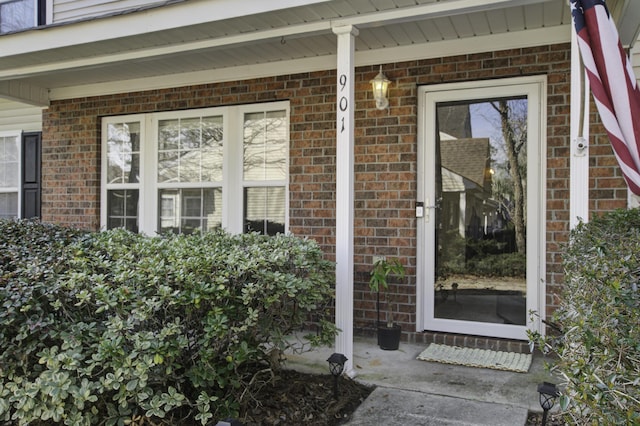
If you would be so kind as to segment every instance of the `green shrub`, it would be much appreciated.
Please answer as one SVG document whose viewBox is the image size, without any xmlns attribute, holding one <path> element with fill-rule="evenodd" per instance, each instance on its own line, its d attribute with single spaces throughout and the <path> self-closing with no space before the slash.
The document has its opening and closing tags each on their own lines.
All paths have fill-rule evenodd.
<svg viewBox="0 0 640 426">
<path fill-rule="evenodd" d="M 595 219 L 586 224 L 581 224 L 571 233 L 570 244 L 564 256 L 565 283 L 561 296 L 561 304 L 551 320 L 562 330 L 559 336 L 540 340 L 545 348 L 556 352 L 559 359 L 554 369 L 562 376 L 565 386 L 561 400 L 562 405 L 574 419 L 576 424 L 600 424 L 635 425 L 640 423 L 640 295 L 637 290 L 640 277 L 640 209 L 616 211 Z"/>
<path fill-rule="evenodd" d="M 526 255 L 522 253 L 506 253 L 502 254 L 492 254 L 470 259 L 467 264 L 467 268 L 475 274 L 482 276 L 495 277 L 524 277 L 526 274 Z"/>
<path fill-rule="evenodd" d="M 335 326 L 327 320 L 328 306 L 332 301 L 333 266 L 322 258 L 322 252 L 314 242 L 287 236 L 234 235 L 218 232 L 203 235 L 147 237 L 121 230 L 87 233 L 31 222 L 1 222 L 0 227 L 0 368 L 0 418 L 18 424 L 49 422 L 72 425 L 104 424 L 109 425 L 142 424 L 148 419 L 157 424 L 215 424 L 216 419 L 236 415 L 243 404 L 247 404 L 255 387 L 265 379 L 280 360 L 272 355 L 290 344 L 286 336 L 300 329 L 311 313 L 318 316 L 318 333 L 308 336 L 314 344 L 325 343 L 335 336 Z"/>
<path fill-rule="evenodd" d="M 508 251 L 508 243 L 499 241 L 493 238 L 483 239 L 463 238 L 457 229 L 445 231 L 440 246 L 439 253 L 438 276 L 444 278 L 451 274 L 469 274 L 488 277 L 524 277 L 526 273 L 526 258 L 525 254 Z"/>
</svg>

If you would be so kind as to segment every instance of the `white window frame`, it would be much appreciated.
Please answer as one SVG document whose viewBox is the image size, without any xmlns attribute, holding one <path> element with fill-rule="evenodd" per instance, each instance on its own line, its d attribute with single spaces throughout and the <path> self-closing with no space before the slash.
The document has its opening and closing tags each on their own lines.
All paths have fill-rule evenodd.
<svg viewBox="0 0 640 426">
<path fill-rule="evenodd" d="M 118 116 L 103 118 L 102 122 L 101 165 L 102 163 L 101 178 L 101 228 L 107 229 L 107 208 L 108 200 L 107 198 L 108 190 L 138 190 L 139 197 L 138 206 L 138 222 L 141 223 L 141 212 L 144 207 L 143 192 L 141 183 L 145 172 L 145 163 L 143 160 L 143 152 L 142 141 L 146 132 L 146 120 L 144 114 Z M 131 122 L 137 122 L 140 126 L 140 157 L 139 168 L 140 166 L 139 181 L 136 183 L 123 183 L 111 184 L 107 183 L 108 161 L 107 157 L 108 153 L 108 146 L 107 142 L 108 128 L 110 124 L 130 123 Z"/>
<path fill-rule="evenodd" d="M 244 166 L 243 161 L 243 143 L 234 144 L 236 150 L 232 151 L 238 161 L 231 171 L 233 181 L 242 184 L 230 194 L 230 201 L 239 206 L 243 214 L 241 215 L 235 215 L 233 222 L 233 229 L 240 229 L 236 232 L 243 232 L 244 225 L 243 221 L 246 214 L 243 210 L 243 198 L 245 188 L 272 187 L 284 187 L 285 191 L 285 233 L 288 232 L 289 214 L 289 195 L 288 186 L 289 152 L 288 148 L 290 139 L 289 130 L 287 127 L 287 154 L 285 157 L 285 175 L 284 179 L 278 180 L 264 180 L 260 181 L 244 180 L 243 171 Z M 241 135 L 243 135 L 244 118 L 245 114 L 258 113 L 273 111 L 285 110 L 285 117 L 290 121 L 289 102 L 283 102 L 280 104 L 286 104 L 286 108 L 273 108 L 265 109 L 263 104 L 256 104 L 246 105 L 238 107 L 238 114 L 234 117 L 238 119 L 237 127 Z M 242 136 L 238 141 L 243 142 Z"/>
<path fill-rule="evenodd" d="M 6 131 L 4 132 L 0 132 L 0 137 L 4 138 L 9 137 L 15 137 L 18 143 L 18 156 L 17 183 L 18 183 L 16 187 L 0 187 L 0 193 L 4 194 L 9 193 L 17 193 L 17 211 L 15 217 L 20 219 L 22 216 L 22 148 L 22 131 Z"/>
<path fill-rule="evenodd" d="M 224 172 L 226 165 L 228 139 L 228 107 L 211 108 L 179 111 L 171 111 L 147 114 L 147 128 L 150 132 L 150 139 L 141 134 L 141 163 L 146 171 L 141 176 L 140 212 L 139 216 L 140 220 L 139 231 L 149 235 L 155 235 L 159 230 L 158 193 L 160 189 L 223 188 L 223 200 L 225 191 L 224 186 L 227 181 Z M 197 182 L 161 183 L 157 182 L 158 170 L 158 125 L 160 121 L 188 118 L 192 118 L 198 116 L 222 116 L 223 122 L 223 176 L 221 182 Z M 177 202 L 176 218 L 181 217 L 182 202 Z M 223 201 L 223 210 L 222 226 L 225 227 L 225 212 L 227 204 Z M 149 153 L 144 152 L 143 149 Z"/>
<path fill-rule="evenodd" d="M 245 113 L 277 111 L 284 110 L 288 121 L 290 121 L 290 106 L 288 101 L 275 102 L 246 105 L 209 108 L 106 117 L 102 118 L 101 220 L 101 228 L 107 229 L 107 190 L 128 189 L 139 189 L 138 212 L 138 231 L 147 235 L 157 235 L 159 227 L 158 189 L 169 188 L 222 188 L 222 228 L 232 233 L 242 233 L 244 224 L 243 195 L 245 186 L 280 186 L 285 188 L 285 233 L 289 230 L 289 186 L 288 182 L 289 158 L 289 126 L 287 126 L 287 150 L 285 170 L 285 178 L 277 181 L 247 182 L 243 181 L 243 126 Z M 223 116 L 223 162 L 221 182 L 161 183 L 157 182 L 158 166 L 158 121 L 182 118 L 189 118 L 197 116 Z M 139 182 L 134 184 L 107 184 L 107 129 L 109 124 L 136 122 L 140 123 L 140 175 Z"/>
</svg>

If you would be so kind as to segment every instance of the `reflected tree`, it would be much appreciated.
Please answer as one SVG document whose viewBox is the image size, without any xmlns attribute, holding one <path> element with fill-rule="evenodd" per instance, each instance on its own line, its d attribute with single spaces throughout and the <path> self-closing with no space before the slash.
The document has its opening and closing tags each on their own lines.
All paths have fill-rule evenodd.
<svg viewBox="0 0 640 426">
<path fill-rule="evenodd" d="M 499 175 L 494 181 L 494 196 L 498 197 L 503 207 L 507 209 L 513 221 L 516 239 L 517 252 L 522 253 L 526 252 L 525 189 L 524 183 L 526 176 L 526 153 L 527 131 L 527 99 L 512 100 L 502 99 L 490 103 L 500 117 L 500 125 L 506 156 L 506 166 L 510 179 L 500 179 Z"/>
<path fill-rule="evenodd" d="M 283 112 L 273 112 L 271 113 L 255 113 L 246 115 L 244 125 L 244 153 L 243 157 L 245 180 L 261 180 L 282 179 L 286 174 L 286 139 L 287 119 Z"/>
</svg>

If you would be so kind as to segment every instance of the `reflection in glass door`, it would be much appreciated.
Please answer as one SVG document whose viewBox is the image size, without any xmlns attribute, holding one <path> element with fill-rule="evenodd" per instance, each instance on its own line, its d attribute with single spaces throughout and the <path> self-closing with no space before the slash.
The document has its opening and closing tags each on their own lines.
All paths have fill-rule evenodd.
<svg viewBox="0 0 640 426">
<path fill-rule="evenodd" d="M 509 97 L 473 101 L 436 103 L 437 132 L 436 139 L 437 184 L 435 190 L 439 208 L 436 213 L 436 274 L 433 300 L 435 317 L 471 321 L 526 325 L 526 223 L 526 178 L 527 98 Z"/>
<path fill-rule="evenodd" d="M 540 262 L 544 238 L 541 224 L 544 217 L 544 197 L 540 176 L 544 166 L 541 113 L 543 82 L 532 79 L 534 84 L 524 84 L 481 82 L 477 88 L 469 84 L 423 88 L 422 113 L 421 179 L 419 192 L 425 203 L 425 217 L 418 227 L 422 250 L 418 278 L 424 283 L 423 304 L 423 329 L 498 337 L 526 339 L 526 329 L 532 327 L 529 311 L 542 311 L 540 283 L 544 267 Z"/>
</svg>

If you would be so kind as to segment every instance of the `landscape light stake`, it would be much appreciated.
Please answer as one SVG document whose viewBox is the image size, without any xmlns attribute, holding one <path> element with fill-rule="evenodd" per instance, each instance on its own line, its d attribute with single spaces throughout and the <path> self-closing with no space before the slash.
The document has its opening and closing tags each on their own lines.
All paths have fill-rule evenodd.
<svg viewBox="0 0 640 426">
<path fill-rule="evenodd" d="M 334 399 L 338 400 L 338 378 L 342 373 L 344 369 L 344 365 L 348 358 L 343 354 L 338 353 L 334 353 L 326 360 L 329 364 L 330 371 L 334 378 Z"/>
<path fill-rule="evenodd" d="M 549 410 L 554 406 L 556 398 L 560 396 L 560 393 L 557 388 L 555 384 L 544 382 L 539 384 L 537 390 L 539 394 L 539 401 L 543 411 L 542 426 L 546 425 L 547 417 Z"/>
</svg>

